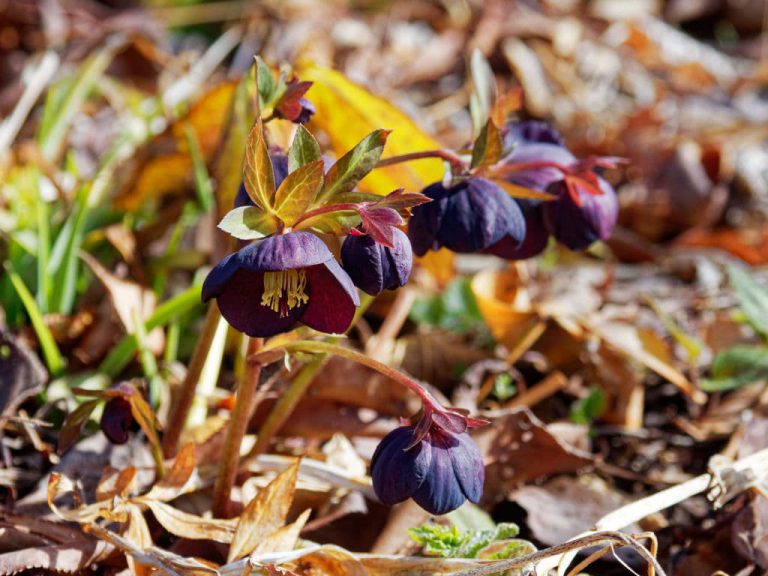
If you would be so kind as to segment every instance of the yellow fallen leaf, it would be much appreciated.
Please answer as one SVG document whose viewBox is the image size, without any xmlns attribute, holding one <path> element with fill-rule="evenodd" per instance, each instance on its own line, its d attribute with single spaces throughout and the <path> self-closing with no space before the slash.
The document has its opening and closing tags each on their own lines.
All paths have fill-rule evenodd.
<svg viewBox="0 0 768 576">
<path fill-rule="evenodd" d="M 296 67 L 300 79 L 314 82 L 307 95 L 318 111 L 310 122 L 310 128 L 319 129 L 327 134 L 337 158 L 342 155 L 375 129 L 392 130 L 384 152 L 384 159 L 391 156 L 442 148 L 441 144 L 418 127 L 414 121 L 386 100 L 369 92 L 364 88 L 352 82 L 339 72 L 307 62 L 300 62 Z M 376 169 L 359 183 L 359 190 L 380 195 L 385 195 L 399 188 L 404 188 L 409 192 L 418 191 L 443 177 L 443 163 L 437 159 L 425 159 Z"/>
</svg>

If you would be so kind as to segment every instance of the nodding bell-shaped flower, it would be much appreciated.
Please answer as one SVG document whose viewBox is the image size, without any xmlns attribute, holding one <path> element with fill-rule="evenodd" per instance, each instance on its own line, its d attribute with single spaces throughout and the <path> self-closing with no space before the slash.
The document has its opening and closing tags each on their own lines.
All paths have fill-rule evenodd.
<svg viewBox="0 0 768 576">
<path fill-rule="evenodd" d="M 515 122 L 507 122 L 502 129 L 502 137 L 504 142 L 505 148 L 509 148 L 532 143 L 545 143 L 565 146 L 565 141 L 559 131 L 547 122 L 538 120 L 526 120 Z"/>
<path fill-rule="evenodd" d="M 412 497 L 419 506 L 433 514 L 445 514 L 457 508 L 467 500 L 478 503 L 482 495 L 484 479 L 484 466 L 481 451 L 466 432 L 467 425 L 483 424 L 450 411 L 437 411 L 424 414 L 416 426 L 400 426 L 385 436 L 375 451 L 371 463 L 371 473 L 374 490 L 381 502 L 387 505 L 393 505 Z"/>
<path fill-rule="evenodd" d="M 359 302 L 358 294 L 349 276 L 341 267 L 323 241 L 312 233 L 298 231 L 264 238 L 226 257 L 210 272 L 203 285 L 202 294 L 204 302 L 216 297 L 220 312 L 232 326 L 251 337 L 267 337 L 290 330 L 298 322 L 322 332 L 342 333 L 349 327 Z"/>
<path fill-rule="evenodd" d="M 583 250 L 596 241 L 609 239 L 618 217 L 618 200 L 612 187 L 603 178 L 595 177 L 601 194 L 594 193 L 575 181 L 561 180 L 550 185 L 547 191 L 557 196 L 556 200 L 544 203 L 542 208 L 545 224 L 552 235 L 560 242 L 572 250 Z"/>
<path fill-rule="evenodd" d="M 105 404 L 100 423 L 100 428 L 111 443 L 117 445 L 124 444 L 128 441 L 130 429 L 133 420 L 130 401 L 121 396 L 117 396 L 109 399 Z"/>
<path fill-rule="evenodd" d="M 544 251 L 547 246 L 550 234 L 545 225 L 543 218 L 542 202 L 536 200 L 516 199 L 521 208 L 525 219 L 526 235 L 522 243 L 518 243 L 514 238 L 507 236 L 484 251 L 508 260 L 519 260 L 533 257 Z"/>
<path fill-rule="evenodd" d="M 393 228 L 393 247 L 388 247 L 375 241 L 371 235 L 348 235 L 342 244 L 341 253 L 342 264 L 356 286 L 372 296 L 376 296 L 386 289 L 393 290 L 405 285 L 409 278 L 412 266 L 412 249 L 407 235 L 397 228 Z"/>
<path fill-rule="evenodd" d="M 446 189 L 441 182 L 433 183 L 421 192 L 434 201 L 414 207 L 410 221 L 408 235 L 415 253 L 421 257 L 429 250 L 438 250 L 441 246 L 460 253 L 473 253 L 482 251 L 501 240 L 504 236 L 511 236 L 519 245 L 525 237 L 525 223 L 520 207 L 501 187 L 484 178 L 470 178 Z"/>
</svg>

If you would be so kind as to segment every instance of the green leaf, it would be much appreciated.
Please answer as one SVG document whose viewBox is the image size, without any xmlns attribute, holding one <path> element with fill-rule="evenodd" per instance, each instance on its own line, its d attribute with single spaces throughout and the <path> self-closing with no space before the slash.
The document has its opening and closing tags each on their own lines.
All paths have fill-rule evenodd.
<svg viewBox="0 0 768 576">
<path fill-rule="evenodd" d="M 761 334 L 764 338 L 768 338 L 768 289 L 758 283 L 750 273 L 743 269 L 733 266 L 728 266 L 728 272 L 729 278 L 740 306 L 753 328 Z"/>
<path fill-rule="evenodd" d="M 380 158 L 390 131 L 384 130 L 375 130 L 360 141 L 357 145 L 338 160 L 329 170 L 325 178 L 325 184 L 322 191 L 318 196 L 317 203 L 321 204 L 332 199 L 337 195 L 351 191 L 359 181 L 375 167 Z"/>
<path fill-rule="evenodd" d="M 214 206 L 214 196 L 213 187 L 205 162 L 196 132 L 194 128 L 191 124 L 186 124 L 184 127 L 185 138 L 188 144 L 190 157 L 192 161 L 195 187 L 200 205 L 204 212 L 208 212 Z"/>
<path fill-rule="evenodd" d="M 248 136 L 246 148 L 243 178 L 246 190 L 252 201 L 264 211 L 271 211 L 275 188 L 274 174 L 265 139 L 262 119 L 258 117 Z"/>
<path fill-rule="evenodd" d="M 289 174 L 281 184 L 276 194 L 275 203 L 275 214 L 288 226 L 292 226 L 304 213 L 313 201 L 322 187 L 324 176 L 324 165 L 321 159 L 304 165 Z"/>
<path fill-rule="evenodd" d="M 258 56 L 255 57 L 256 65 L 257 86 L 260 108 L 262 108 L 270 104 L 273 100 L 275 95 L 276 87 L 275 81 L 269 68 L 263 60 Z"/>
<path fill-rule="evenodd" d="M 768 348 L 761 346 L 737 346 L 719 353 L 713 361 L 711 368 L 712 379 L 703 379 L 700 383 L 701 388 L 708 392 L 728 390 L 751 384 L 761 380 L 768 379 Z"/>
<path fill-rule="evenodd" d="M 460 333 L 466 332 L 484 326 L 484 320 L 480 313 L 468 278 L 458 278 L 451 281 L 441 295 L 417 299 L 412 308 L 409 318 L 418 324 L 430 324 L 445 330 Z"/>
<path fill-rule="evenodd" d="M 490 165 L 497 162 L 501 159 L 503 152 L 503 143 L 501 135 L 498 129 L 493 122 L 489 119 L 484 126 L 473 144 L 471 167 L 474 168 L 480 166 Z"/>
<path fill-rule="evenodd" d="M 271 234 L 277 230 L 277 226 L 273 215 L 265 212 L 259 208 L 254 206 L 242 206 L 233 209 L 222 219 L 218 225 L 219 228 L 238 239 L 245 240 L 250 240 L 259 239 Z"/>
<path fill-rule="evenodd" d="M 145 323 L 145 330 L 150 333 L 155 327 L 163 326 L 185 314 L 197 306 L 201 305 L 201 285 L 196 284 L 159 306 Z M 135 335 L 129 333 L 110 352 L 100 365 L 97 371 L 114 378 L 129 364 L 138 347 L 138 342 Z"/>
<path fill-rule="evenodd" d="M 80 436 L 84 426 L 97 406 L 102 402 L 102 399 L 98 398 L 84 402 L 68 415 L 63 424 L 59 434 L 59 438 L 57 450 L 58 454 L 62 454 L 70 448 Z"/>
<path fill-rule="evenodd" d="M 299 168 L 312 162 L 322 159 L 320 148 L 313 136 L 303 125 L 299 125 L 288 153 L 288 169 L 290 174 Z"/>
<path fill-rule="evenodd" d="M 341 210 L 336 212 L 327 213 L 311 217 L 301 221 L 295 230 L 311 230 L 315 232 L 337 235 L 345 235 L 353 228 L 358 227 L 361 223 L 361 218 L 357 211 L 349 210 Z"/>
<path fill-rule="evenodd" d="M 427 524 L 408 530 L 409 535 L 422 546 L 427 554 L 447 558 L 476 558 L 479 552 L 494 542 L 515 537 L 519 532 L 518 526 L 511 523 L 501 523 L 489 529 L 460 531 L 455 525 L 450 527 L 434 524 Z"/>
<path fill-rule="evenodd" d="M 589 393 L 586 397 L 579 400 L 573 407 L 571 411 L 570 418 L 574 423 L 586 425 L 590 424 L 602 414 L 605 409 L 606 400 L 603 391 L 596 387 L 592 387 Z"/>
<path fill-rule="evenodd" d="M 22 280 L 9 264 L 7 268 L 7 272 L 11 282 L 23 304 L 27 312 L 40 344 L 45 361 L 52 376 L 56 376 L 62 373 L 65 367 L 65 362 L 47 325 L 46 325 L 33 296 Z"/>
</svg>

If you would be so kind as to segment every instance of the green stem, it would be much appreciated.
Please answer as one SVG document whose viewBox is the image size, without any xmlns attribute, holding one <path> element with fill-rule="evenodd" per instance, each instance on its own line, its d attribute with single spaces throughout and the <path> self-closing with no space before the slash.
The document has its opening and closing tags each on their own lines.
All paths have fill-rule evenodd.
<svg viewBox="0 0 768 576">
<path fill-rule="evenodd" d="M 236 393 L 235 406 L 231 415 L 219 468 L 219 472 L 215 482 L 212 508 L 214 517 L 221 518 L 226 518 L 230 516 L 230 494 L 235 481 L 239 465 L 241 443 L 245 433 L 252 410 L 256 391 L 261 371 L 261 365 L 256 362 L 249 362 Z M 258 353 L 261 348 L 263 340 L 259 338 L 250 338 L 246 355 L 251 356 Z"/>
<path fill-rule="evenodd" d="M 406 162 L 414 160 L 436 158 L 446 161 L 450 163 L 454 172 L 463 173 L 467 168 L 466 164 L 458 155 L 446 150 L 431 150 L 427 151 L 417 152 L 394 156 L 380 160 L 375 167 L 379 168 Z"/>
<path fill-rule="evenodd" d="M 166 457 L 170 458 L 176 455 L 180 437 L 186 423 L 188 415 L 194 400 L 199 379 L 207 358 L 209 350 L 215 334 L 220 315 L 218 307 L 214 302 L 208 308 L 201 332 L 199 336 L 190 360 L 187 372 L 169 418 L 169 422 L 163 438 L 163 451 Z"/>
</svg>

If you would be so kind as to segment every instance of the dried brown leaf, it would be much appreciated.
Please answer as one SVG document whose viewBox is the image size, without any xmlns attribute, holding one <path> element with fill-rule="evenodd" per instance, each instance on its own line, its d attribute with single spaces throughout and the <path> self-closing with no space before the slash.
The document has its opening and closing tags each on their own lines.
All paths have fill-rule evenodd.
<svg viewBox="0 0 768 576">
<path fill-rule="evenodd" d="M 211 540 L 224 543 L 232 542 L 238 519 L 208 519 L 181 511 L 167 504 L 145 497 L 138 500 L 150 508 L 158 522 L 167 530 L 174 535 L 195 540 Z"/>
<path fill-rule="evenodd" d="M 272 552 L 280 552 L 292 550 L 295 546 L 301 532 L 311 513 L 311 509 L 306 509 L 299 517 L 296 521 L 279 529 L 259 543 L 252 554 L 260 554 Z"/>
<path fill-rule="evenodd" d="M 195 445 L 191 443 L 187 443 L 181 449 L 175 459 L 171 468 L 163 477 L 159 482 L 155 484 L 145 498 L 162 501 L 168 501 L 176 497 L 180 494 L 192 475 L 197 464 L 195 449 Z"/>
<path fill-rule="evenodd" d="M 228 562 L 241 558 L 253 552 L 262 541 L 284 526 L 287 515 L 294 496 L 300 461 L 298 459 L 292 466 L 281 473 L 261 491 L 255 497 L 246 507 L 240 518 L 228 556 Z"/>
<path fill-rule="evenodd" d="M 117 470 L 109 465 L 104 471 L 96 489 L 96 499 L 100 501 L 108 500 L 118 496 L 126 498 L 133 486 L 137 471 L 135 467 L 131 466 L 122 470 Z"/>
<path fill-rule="evenodd" d="M 124 538 L 139 550 L 144 551 L 153 545 L 152 538 L 141 508 L 137 504 L 127 503 L 126 508 L 128 519 L 128 527 L 125 533 Z M 131 573 L 135 576 L 148 576 L 152 573 L 150 567 L 143 563 L 137 562 L 135 558 L 129 555 L 127 559 Z"/>
</svg>

